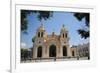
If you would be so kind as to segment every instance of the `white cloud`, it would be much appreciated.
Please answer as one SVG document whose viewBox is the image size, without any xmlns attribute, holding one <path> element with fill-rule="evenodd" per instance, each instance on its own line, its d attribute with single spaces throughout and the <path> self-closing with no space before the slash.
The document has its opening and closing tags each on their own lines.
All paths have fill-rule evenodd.
<svg viewBox="0 0 100 73">
<path fill-rule="evenodd" d="M 26 48 L 26 43 L 21 42 L 23 43 L 21 43 L 21 48 Z"/>
</svg>

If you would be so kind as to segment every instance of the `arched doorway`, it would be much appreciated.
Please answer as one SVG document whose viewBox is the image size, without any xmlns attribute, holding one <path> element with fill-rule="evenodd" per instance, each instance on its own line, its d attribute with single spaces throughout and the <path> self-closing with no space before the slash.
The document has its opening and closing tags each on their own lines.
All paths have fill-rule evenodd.
<svg viewBox="0 0 100 73">
<path fill-rule="evenodd" d="M 63 56 L 67 56 L 67 50 L 66 46 L 63 46 Z"/>
<path fill-rule="evenodd" d="M 56 46 L 55 45 L 51 45 L 49 49 L 49 57 L 56 57 Z"/>
<path fill-rule="evenodd" d="M 37 50 L 37 57 L 42 57 L 42 47 L 40 45 Z"/>
</svg>

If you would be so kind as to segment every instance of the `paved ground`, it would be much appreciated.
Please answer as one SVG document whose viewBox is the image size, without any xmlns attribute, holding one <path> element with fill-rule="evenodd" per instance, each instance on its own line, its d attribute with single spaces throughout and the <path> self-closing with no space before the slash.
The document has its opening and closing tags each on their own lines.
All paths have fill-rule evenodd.
<svg viewBox="0 0 100 73">
<path fill-rule="evenodd" d="M 39 62 L 44 62 L 57 61 L 71 61 L 78 60 L 77 58 L 67 58 L 63 59 L 55 59 L 57 60 L 53 59 L 51 59 L 47 60 L 49 59 L 41 60 L 31 60 L 21 61 L 21 63 L 26 63 Z M 88 60 L 88 57 L 81 57 L 83 58 L 79 58 L 79 60 L 84 60 Z"/>
</svg>

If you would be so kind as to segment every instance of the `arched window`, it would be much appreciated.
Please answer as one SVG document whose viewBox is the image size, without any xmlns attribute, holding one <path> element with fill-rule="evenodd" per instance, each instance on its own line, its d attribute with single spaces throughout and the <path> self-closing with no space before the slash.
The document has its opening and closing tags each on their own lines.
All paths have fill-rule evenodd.
<svg viewBox="0 0 100 73">
<path fill-rule="evenodd" d="M 66 34 L 66 39 L 67 37 L 67 32 Z"/>
<path fill-rule="evenodd" d="M 41 37 L 43 37 L 43 32 L 41 32 Z"/>
<path fill-rule="evenodd" d="M 38 32 L 38 37 L 40 37 L 40 32 Z"/>
</svg>

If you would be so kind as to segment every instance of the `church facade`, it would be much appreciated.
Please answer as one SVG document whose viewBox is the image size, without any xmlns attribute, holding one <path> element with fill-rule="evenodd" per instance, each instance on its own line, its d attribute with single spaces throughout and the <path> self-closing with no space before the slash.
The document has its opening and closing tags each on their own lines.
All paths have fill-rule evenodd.
<svg viewBox="0 0 100 73">
<path fill-rule="evenodd" d="M 64 24 L 62 27 L 60 31 L 60 34 L 58 35 L 55 34 L 55 32 L 51 32 L 53 33 L 49 35 L 46 31 L 43 25 L 41 25 L 37 30 L 35 38 L 34 36 L 33 49 L 33 59 L 44 58 L 59 58 L 68 57 L 75 56 L 74 54 L 73 56 L 74 52 L 73 51 L 73 55 L 71 50 L 70 48 L 69 41 L 69 36 L 68 31 L 65 27 Z"/>
</svg>

